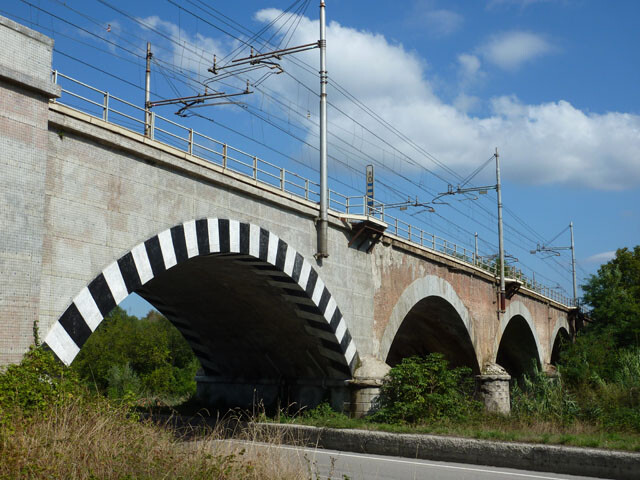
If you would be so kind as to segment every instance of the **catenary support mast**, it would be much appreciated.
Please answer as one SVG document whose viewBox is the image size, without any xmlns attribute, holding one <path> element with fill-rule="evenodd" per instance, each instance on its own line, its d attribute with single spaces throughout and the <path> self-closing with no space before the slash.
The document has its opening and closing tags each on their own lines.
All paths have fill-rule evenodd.
<svg viewBox="0 0 640 480">
<path fill-rule="evenodd" d="M 495 153 L 496 165 L 496 184 L 498 215 L 499 254 L 500 266 L 500 311 L 504 311 L 506 307 L 505 275 L 504 251 L 503 236 L 502 204 L 501 190 L 500 167 L 498 151 L 496 147 Z"/>
<path fill-rule="evenodd" d="M 325 8 L 325 1 L 321 0 L 320 5 L 320 39 L 319 43 L 320 47 L 320 112 L 320 214 L 317 226 L 317 249 L 316 258 L 324 258 L 328 256 L 327 240 L 328 226 L 328 197 L 327 174 L 327 120 L 326 116 L 327 104 L 327 98 L 326 43 Z"/>
</svg>

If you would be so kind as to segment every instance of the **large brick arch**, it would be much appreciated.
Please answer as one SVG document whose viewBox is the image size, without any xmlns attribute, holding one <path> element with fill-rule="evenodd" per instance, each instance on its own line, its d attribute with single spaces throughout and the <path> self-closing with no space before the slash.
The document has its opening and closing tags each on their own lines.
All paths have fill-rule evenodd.
<svg viewBox="0 0 640 480">
<path fill-rule="evenodd" d="M 412 282 L 404 291 L 396 303 L 392 311 L 386 327 L 380 340 L 379 358 L 384 361 L 390 352 L 392 344 L 402 324 L 414 307 L 420 302 L 430 298 L 436 298 L 448 304 L 455 312 L 457 320 L 462 324 L 468 338 L 464 341 L 469 341 L 475 358 L 474 370 L 479 370 L 477 342 L 474 332 L 472 320 L 468 310 L 450 283 L 442 278 L 434 275 L 427 275 Z"/>
<path fill-rule="evenodd" d="M 521 301 L 515 301 L 510 303 L 501 318 L 499 330 L 499 335 L 495 337 L 494 350 L 495 360 L 499 363 L 499 355 L 507 349 L 512 349 L 511 356 L 518 358 L 519 368 L 525 372 L 529 367 L 525 361 L 535 360 L 540 367 L 544 365 L 546 356 L 546 347 L 541 344 L 533 317 L 527 307 Z M 526 345 L 526 339 L 521 335 L 512 345 L 508 345 L 502 341 L 506 342 L 510 339 L 505 339 L 505 333 L 508 328 L 513 328 L 518 327 L 524 335 L 530 334 L 533 345 Z"/>
<path fill-rule="evenodd" d="M 548 351 L 548 363 L 554 364 L 557 359 L 559 352 L 556 352 L 556 348 L 561 346 L 558 344 L 557 346 L 556 342 L 563 338 L 567 339 L 571 338 L 571 330 L 568 321 L 566 317 L 559 317 L 556 321 L 552 334 L 549 338 Z"/>
<path fill-rule="evenodd" d="M 165 271 L 194 257 L 212 254 L 235 254 L 254 258 L 275 271 L 280 272 L 300 288 L 300 293 L 312 307 L 301 321 L 307 322 L 306 329 L 321 341 L 320 353 L 336 365 L 336 370 L 352 374 L 358 358 L 355 344 L 335 300 L 310 262 L 284 241 L 274 234 L 256 225 L 227 219 L 205 218 L 186 222 L 163 231 L 141 243 L 109 265 L 83 289 L 76 296 L 66 310 L 50 329 L 43 341 L 64 364 L 70 364 L 89 337 L 109 312 L 129 295 Z M 197 338 L 189 338 L 190 344 L 197 349 Z"/>
</svg>

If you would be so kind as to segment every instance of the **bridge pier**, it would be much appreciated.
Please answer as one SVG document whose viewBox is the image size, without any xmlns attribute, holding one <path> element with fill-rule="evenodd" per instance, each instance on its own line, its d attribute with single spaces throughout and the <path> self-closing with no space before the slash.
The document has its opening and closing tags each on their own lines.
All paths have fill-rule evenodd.
<svg viewBox="0 0 640 480">
<path fill-rule="evenodd" d="M 360 357 L 360 365 L 356 370 L 354 374 L 354 379 L 350 381 L 350 405 L 345 409 L 352 417 L 361 418 L 372 412 L 375 408 L 376 401 L 379 395 L 383 380 L 391 367 L 373 356 L 369 355 L 364 355 Z"/>
<path fill-rule="evenodd" d="M 506 415 L 510 415 L 510 383 L 511 377 L 504 368 L 497 364 L 486 364 L 481 375 L 476 375 L 476 398 L 483 403 L 486 411 L 490 413 L 496 413 Z"/>
</svg>

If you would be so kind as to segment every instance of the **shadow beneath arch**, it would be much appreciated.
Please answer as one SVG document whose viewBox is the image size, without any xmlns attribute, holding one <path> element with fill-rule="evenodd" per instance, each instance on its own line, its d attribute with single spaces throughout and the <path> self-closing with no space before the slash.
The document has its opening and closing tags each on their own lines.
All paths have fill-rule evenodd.
<svg viewBox="0 0 640 480">
<path fill-rule="evenodd" d="M 454 307 L 445 299 L 435 296 L 431 296 L 422 299 L 414 305 L 405 317 L 395 336 L 385 362 L 391 366 L 400 363 L 403 358 L 415 355 L 423 356 L 435 352 L 444 354 L 452 367 L 466 366 L 472 369 L 475 374 L 479 374 L 480 370 L 476 358 L 474 347 L 468 332 L 462 320 Z"/>
<path fill-rule="evenodd" d="M 524 374 L 531 375 L 534 371 L 534 366 L 540 368 L 538 351 L 533 333 L 525 319 L 519 315 L 515 315 L 509 322 L 503 333 L 498 350 L 496 362 L 508 371 L 513 379 L 520 379 Z"/>
</svg>

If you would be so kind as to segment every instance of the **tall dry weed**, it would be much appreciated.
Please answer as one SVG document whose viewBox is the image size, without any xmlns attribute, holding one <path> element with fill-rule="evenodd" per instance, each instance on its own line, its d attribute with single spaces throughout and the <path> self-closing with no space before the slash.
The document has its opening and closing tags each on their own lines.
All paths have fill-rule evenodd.
<svg viewBox="0 0 640 480">
<path fill-rule="evenodd" d="M 279 439 L 275 437 L 260 446 L 225 440 L 220 431 L 189 432 L 190 441 L 185 441 L 185 432 L 179 433 L 174 429 L 129 417 L 129 409 L 102 402 L 89 402 L 71 400 L 53 408 L 49 415 L 30 418 L 13 415 L 10 424 L 4 426 L 0 432 L 0 479 L 29 478 L 102 479 L 214 479 L 225 480 L 248 479 L 283 479 L 300 480 L 308 478 L 308 470 L 303 459 L 277 447 Z M 242 440 L 250 440 L 253 434 L 248 431 Z"/>
</svg>

